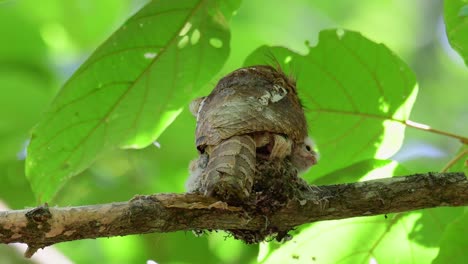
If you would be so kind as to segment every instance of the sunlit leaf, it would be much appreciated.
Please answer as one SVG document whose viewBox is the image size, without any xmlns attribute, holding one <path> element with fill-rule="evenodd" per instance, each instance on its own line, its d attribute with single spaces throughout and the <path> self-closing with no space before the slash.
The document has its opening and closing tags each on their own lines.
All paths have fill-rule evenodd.
<svg viewBox="0 0 468 264">
<path fill-rule="evenodd" d="M 374 158 L 386 159 L 398 151 L 402 143 L 405 128 L 404 123 L 408 118 L 417 93 L 415 76 L 406 64 L 382 44 L 377 44 L 365 38 L 359 33 L 339 29 L 322 31 L 317 46 L 310 49 L 309 54 L 303 56 L 281 47 L 262 47 L 253 52 L 246 61 L 245 65 L 263 64 L 268 62 L 269 53 L 273 55 L 285 71 L 297 75 L 297 85 L 305 110 L 309 128 L 309 133 L 317 143 L 320 154 L 320 161 L 306 176 L 313 175 L 314 178 L 362 160 Z"/>
<path fill-rule="evenodd" d="M 329 221 L 313 224 L 308 228 L 303 229 L 299 234 L 294 236 L 292 241 L 287 242 L 278 249 L 272 251 L 262 263 L 381 263 L 429 263 L 438 252 L 438 248 L 430 248 L 422 246 L 408 239 L 408 232 L 414 227 L 414 223 L 418 219 L 419 213 L 406 213 L 404 214 L 391 214 L 386 217 L 378 216 Z"/>
<path fill-rule="evenodd" d="M 225 1 L 220 2 L 212 0 L 187 0 L 183 1 L 152 1 L 133 16 L 93 53 L 89 59 L 81 66 L 64 86 L 41 122 L 33 133 L 27 159 L 26 172 L 37 197 L 47 201 L 67 179 L 87 168 L 96 157 L 104 150 L 118 146 L 126 148 L 142 148 L 152 143 L 175 118 L 191 96 L 192 92 L 207 83 L 219 70 L 228 56 L 230 35 L 228 27 L 228 20 L 239 4 L 239 0 Z"/>
<path fill-rule="evenodd" d="M 401 166 L 398 162 L 390 160 L 383 160 L 371 159 L 358 162 L 347 167 L 330 173 L 324 176 L 313 182 L 314 184 L 319 185 L 333 184 L 346 183 L 356 182 L 362 180 L 369 180 L 389 177 L 401 175 L 406 175 L 410 174 L 410 171 Z"/>
<path fill-rule="evenodd" d="M 464 60 L 466 65 L 468 66 L 468 2 L 465 0 L 451 0 L 447 1 L 444 1 L 444 16 L 447 34 L 450 43 L 455 50 L 461 55 Z"/>
<path fill-rule="evenodd" d="M 440 247 L 441 239 L 447 231 L 447 228 L 454 220 L 463 215 L 464 211 L 464 207 L 440 207 L 438 208 L 434 208 L 419 210 L 421 216 L 415 221 L 414 226 L 408 234 L 408 238 L 416 243 L 426 247 Z"/>
<path fill-rule="evenodd" d="M 439 253 L 433 263 L 437 264 L 448 263 L 465 263 L 468 258 L 468 236 L 465 234 L 468 234 L 468 212 L 465 212 L 464 214 L 448 225 L 446 231 L 443 236 L 441 240 Z"/>
</svg>

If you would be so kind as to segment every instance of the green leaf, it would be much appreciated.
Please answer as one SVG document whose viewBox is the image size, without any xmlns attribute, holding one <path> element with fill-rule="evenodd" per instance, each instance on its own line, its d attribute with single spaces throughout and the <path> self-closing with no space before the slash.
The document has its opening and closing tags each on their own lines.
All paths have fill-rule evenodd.
<svg viewBox="0 0 468 264">
<path fill-rule="evenodd" d="M 407 214 L 393 214 L 386 216 L 377 216 L 320 222 L 303 229 L 299 234 L 294 236 L 292 241 L 288 241 L 278 249 L 269 253 L 262 263 L 388 263 L 429 263 L 437 253 L 438 249 L 424 247 L 408 239 L 407 231 L 412 228 L 419 215 L 417 212 Z M 260 247 L 267 247 L 266 244 Z"/>
<path fill-rule="evenodd" d="M 455 50 L 461 55 L 467 66 L 468 66 L 468 5 L 466 0 L 452 0 L 448 1 L 444 1 L 444 16 L 446 28 L 447 35 L 450 43 Z"/>
<path fill-rule="evenodd" d="M 442 263 L 454 263 L 452 264 L 461 263 L 465 263 L 468 258 L 468 250 L 467 252 L 468 244 L 468 226 L 467 227 L 468 219 L 468 212 L 465 212 L 464 214 L 448 225 L 444 234 L 441 240 L 440 246 L 440 250 L 438 255 L 433 262 L 433 263 L 437 264 Z"/>
<path fill-rule="evenodd" d="M 420 212 L 420 218 L 415 221 L 414 226 L 408 234 L 408 238 L 416 243 L 426 247 L 439 247 L 442 238 L 444 234 L 447 230 L 448 225 L 452 223 L 454 220 L 463 215 L 464 211 L 464 207 L 438 207 L 440 208 L 435 208 L 420 210 L 416 212 Z"/>
<path fill-rule="evenodd" d="M 220 2 L 212 0 L 186 0 L 184 1 L 152 1 L 132 17 L 95 51 L 91 56 L 74 74 L 58 94 L 44 118 L 33 133 L 27 159 L 26 172 L 37 197 L 44 201 L 49 200 L 68 178 L 86 169 L 101 152 L 119 146 L 125 148 L 142 148 L 152 143 L 176 117 L 190 98 L 192 93 L 207 83 L 220 69 L 228 56 L 230 35 L 227 21 L 239 4 L 239 0 L 224 1 Z"/>
<path fill-rule="evenodd" d="M 347 167 L 330 173 L 324 176 L 313 182 L 314 184 L 319 185 L 335 184 L 346 183 L 350 183 L 359 181 L 390 177 L 400 175 L 407 175 L 411 173 L 410 171 L 400 165 L 398 162 L 390 160 L 383 160 L 371 159 L 358 162 Z"/>
<path fill-rule="evenodd" d="M 285 71 L 297 73 L 297 87 L 304 106 L 309 128 L 309 134 L 316 140 L 322 162 L 312 168 L 306 177 L 311 175 L 315 178 L 366 159 L 385 159 L 393 155 L 401 146 L 404 134 L 405 123 L 408 118 L 417 93 L 415 77 L 407 65 L 386 47 L 366 39 L 359 33 L 339 29 L 335 30 L 325 30 L 320 33 L 318 45 L 310 49 L 308 55 L 302 56 L 285 48 L 263 46 L 252 53 L 245 62 L 246 65 L 265 64 L 267 54 L 273 55 Z"/>
</svg>

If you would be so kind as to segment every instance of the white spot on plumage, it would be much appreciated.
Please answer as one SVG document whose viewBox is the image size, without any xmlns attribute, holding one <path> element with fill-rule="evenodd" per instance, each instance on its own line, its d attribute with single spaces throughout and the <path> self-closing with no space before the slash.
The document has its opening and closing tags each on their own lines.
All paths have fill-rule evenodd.
<svg viewBox="0 0 468 264">
<path fill-rule="evenodd" d="M 268 102 L 275 103 L 281 100 L 287 95 L 287 91 L 281 86 L 276 84 L 272 87 L 274 88 L 270 91 L 265 91 L 265 93 L 258 99 L 261 105 L 267 105 L 270 103 Z"/>
</svg>

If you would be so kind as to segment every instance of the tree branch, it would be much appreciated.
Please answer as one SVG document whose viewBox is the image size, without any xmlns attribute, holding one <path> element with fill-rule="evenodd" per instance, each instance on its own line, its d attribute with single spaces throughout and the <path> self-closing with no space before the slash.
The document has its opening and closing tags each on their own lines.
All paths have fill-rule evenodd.
<svg viewBox="0 0 468 264">
<path fill-rule="evenodd" d="M 445 206 L 461 206 L 468 205 L 468 181 L 465 175 L 460 173 L 431 173 L 374 180 L 364 182 L 324 186 L 320 186 L 319 199 L 316 191 L 306 194 L 302 200 L 291 200 L 282 208 L 267 216 L 237 207 L 228 205 L 213 198 L 192 194 L 162 194 L 137 196 L 127 202 L 74 207 L 58 208 L 43 206 L 32 209 L 0 212 L 0 243 L 22 242 L 28 244 L 29 248 L 26 254 L 30 257 L 37 249 L 60 242 L 91 238 L 128 235 L 155 232 L 170 232 L 184 230 L 215 229 L 232 230 L 267 230 L 271 232 L 286 230 L 302 224 L 317 221 L 409 211 L 418 209 Z"/>
</svg>

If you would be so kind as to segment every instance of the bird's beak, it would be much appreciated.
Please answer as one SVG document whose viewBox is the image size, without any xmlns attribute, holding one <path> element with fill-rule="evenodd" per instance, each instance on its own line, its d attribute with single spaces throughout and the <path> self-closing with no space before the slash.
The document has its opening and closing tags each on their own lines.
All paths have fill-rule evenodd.
<svg viewBox="0 0 468 264">
<path fill-rule="evenodd" d="M 312 151 L 311 159 L 312 165 L 313 165 L 317 164 L 318 160 L 318 154 L 314 151 Z"/>
</svg>

